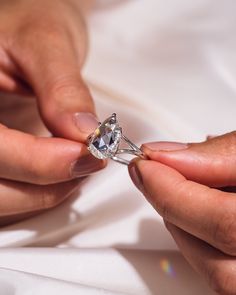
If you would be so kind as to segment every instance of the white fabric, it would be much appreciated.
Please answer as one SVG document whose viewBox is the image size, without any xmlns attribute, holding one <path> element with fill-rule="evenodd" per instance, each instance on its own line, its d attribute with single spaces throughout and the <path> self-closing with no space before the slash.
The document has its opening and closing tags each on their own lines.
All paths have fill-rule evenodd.
<svg viewBox="0 0 236 295">
<path fill-rule="evenodd" d="M 223 133 L 234 129 L 236 104 L 235 93 L 235 52 L 236 46 L 234 37 L 235 25 L 235 1 L 201 0 L 193 2 L 186 0 L 173 1 L 141 0 L 117 1 L 98 1 L 89 20 L 89 27 L 91 38 L 90 53 L 84 74 L 93 92 L 101 119 L 113 112 L 117 113 L 127 136 L 137 144 L 147 141 L 160 140 L 198 141 L 204 139 L 206 135 Z M 69 200 L 54 210 L 0 230 L 0 246 L 10 248 L 0 251 L 0 294 L 80 294 L 112 294 L 116 292 L 123 294 L 213 294 L 191 269 L 177 251 L 175 244 L 163 225 L 161 219 L 131 183 L 125 167 L 111 162 L 107 169 L 87 179 L 83 184 L 79 196 Z M 172 275 L 163 267 L 167 261 L 173 271 Z M 28 246 L 20 250 L 13 247 Z M 41 246 L 58 248 L 37 248 Z"/>
<path fill-rule="evenodd" d="M 192 295 L 209 294 L 205 286 L 197 277 L 178 253 L 165 251 L 151 251 L 119 249 L 49 249 L 39 248 L 35 249 L 31 249 L 5 250 L 1 252 L 1 265 L 9 267 L 6 269 L 0 269 L 0 283 L 4 282 L 5 286 L 11 290 L 15 288 L 16 293 L 0 293 L 5 295 L 12 294 L 31 294 L 35 295 L 42 294 L 70 294 L 74 295 L 76 290 L 81 291 L 76 294 L 134 294 L 132 295 L 141 294 L 177 294 L 186 295 L 190 294 L 190 289 Z M 162 261 L 167 258 L 171 261 L 174 272 L 171 276 L 165 273 L 161 267 Z M 17 269 L 17 272 L 8 272 L 8 269 Z M 91 293 L 86 291 L 91 289 Z"/>
</svg>

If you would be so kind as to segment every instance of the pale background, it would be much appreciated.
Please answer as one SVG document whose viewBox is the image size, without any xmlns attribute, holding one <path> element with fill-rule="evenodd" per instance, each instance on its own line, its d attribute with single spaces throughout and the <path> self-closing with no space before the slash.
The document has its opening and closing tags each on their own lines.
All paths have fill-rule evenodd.
<svg viewBox="0 0 236 295">
<path fill-rule="evenodd" d="M 97 1 L 89 20 L 89 29 L 91 38 L 90 53 L 84 71 L 84 75 L 93 93 L 101 120 L 115 111 L 127 136 L 138 144 L 146 141 L 157 140 L 201 141 L 209 134 L 220 134 L 235 129 L 236 89 L 235 77 L 236 71 L 235 16 L 236 2 L 232 0 L 221 1 L 217 0 L 192 1 L 186 0 L 134 0 L 108 1 Z M 163 225 L 162 220 L 132 185 L 125 167 L 111 162 L 109 167 L 100 173 L 87 179 L 81 186 L 80 195 L 73 198 L 54 210 L 31 219 L 0 230 L 0 246 L 8 248 L 0 250 L 0 281 L 1 295 L 18 294 L 129 294 L 142 295 L 151 294 L 160 295 L 179 294 L 184 295 L 213 294 L 199 277 L 191 269 L 179 253 L 174 242 Z M 19 116 L 22 125 L 36 133 L 46 134 L 38 125 L 29 124 L 35 117 L 34 105 L 26 100 L 21 110 L 27 112 L 28 116 Z M 7 101 L 5 107 L 11 107 Z M 26 246 L 18 249 L 13 247 Z"/>
</svg>

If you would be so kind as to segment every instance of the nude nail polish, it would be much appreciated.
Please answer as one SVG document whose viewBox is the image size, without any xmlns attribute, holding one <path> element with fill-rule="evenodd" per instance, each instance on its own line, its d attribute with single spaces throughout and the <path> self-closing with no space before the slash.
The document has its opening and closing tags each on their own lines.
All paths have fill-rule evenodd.
<svg viewBox="0 0 236 295">
<path fill-rule="evenodd" d="M 80 113 L 76 113 L 74 116 L 75 123 L 78 128 L 82 133 L 86 133 L 89 134 L 93 132 L 98 126 L 98 121 L 94 114 L 90 113 L 82 112 L 78 112 Z"/>
<path fill-rule="evenodd" d="M 175 151 L 187 149 L 189 146 L 189 144 L 185 143 L 174 142 L 170 142 L 160 141 L 161 142 L 157 142 L 145 143 L 143 146 L 144 150 L 146 148 L 152 151 Z"/>
<path fill-rule="evenodd" d="M 132 161 L 128 167 L 129 173 L 132 180 L 136 187 L 142 192 L 144 192 L 144 187 L 142 178 L 141 174 L 139 170 L 136 162 L 140 160 L 135 160 L 133 161 Z"/>
<path fill-rule="evenodd" d="M 71 170 L 71 176 L 74 177 L 82 177 L 93 173 L 105 167 L 104 161 L 100 160 L 89 154 L 77 160 L 76 162 L 72 163 Z"/>
</svg>

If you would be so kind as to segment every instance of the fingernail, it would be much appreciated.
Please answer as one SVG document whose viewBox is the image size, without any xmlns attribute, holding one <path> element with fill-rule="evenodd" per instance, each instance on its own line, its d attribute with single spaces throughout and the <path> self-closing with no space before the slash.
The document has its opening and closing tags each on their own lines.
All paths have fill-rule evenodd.
<svg viewBox="0 0 236 295">
<path fill-rule="evenodd" d="M 80 112 L 74 115 L 76 125 L 82 133 L 86 133 L 89 134 L 93 132 L 98 126 L 98 121 L 94 114 L 90 113 Z"/>
<path fill-rule="evenodd" d="M 175 151 L 187 149 L 189 146 L 189 144 L 176 142 L 167 142 L 161 141 L 163 142 L 156 142 L 146 143 L 142 146 L 152 151 Z"/>
<path fill-rule="evenodd" d="M 99 170 L 103 168 L 104 168 L 105 165 L 103 161 L 96 158 L 92 155 L 89 154 L 79 159 L 71 165 L 71 176 L 74 177 L 81 177 L 86 176 Z"/>
<path fill-rule="evenodd" d="M 129 173 L 132 180 L 135 185 L 140 191 L 144 193 L 144 187 L 141 173 L 140 172 L 137 163 L 137 161 L 141 161 L 139 160 L 135 160 L 131 162 L 128 167 Z"/>
</svg>

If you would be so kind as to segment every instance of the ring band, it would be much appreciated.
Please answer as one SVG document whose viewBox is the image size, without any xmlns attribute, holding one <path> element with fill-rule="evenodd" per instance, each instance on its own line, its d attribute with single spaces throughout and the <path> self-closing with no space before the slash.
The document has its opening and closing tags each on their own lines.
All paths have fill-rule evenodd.
<svg viewBox="0 0 236 295">
<path fill-rule="evenodd" d="M 128 154 L 139 157 L 143 159 L 147 159 L 146 158 L 142 151 L 133 143 L 125 136 L 122 133 L 122 139 L 128 144 L 130 148 L 128 149 L 118 149 L 116 153 L 113 157 L 111 157 L 113 160 L 118 162 L 122 164 L 129 165 L 130 161 L 127 160 L 116 155 L 124 154 Z"/>
<path fill-rule="evenodd" d="M 102 123 L 100 123 L 96 130 L 89 136 L 87 142 L 88 146 L 88 150 L 96 157 L 100 159 L 105 159 L 109 158 L 121 164 L 129 165 L 130 161 L 118 155 L 123 155 L 127 154 L 139 157 L 146 160 L 146 157 L 139 147 L 138 147 L 125 136 L 122 132 L 122 128 L 118 125 L 117 117 L 115 113 L 114 113 Z M 119 148 L 122 142 L 128 145 L 128 148 Z"/>
</svg>

